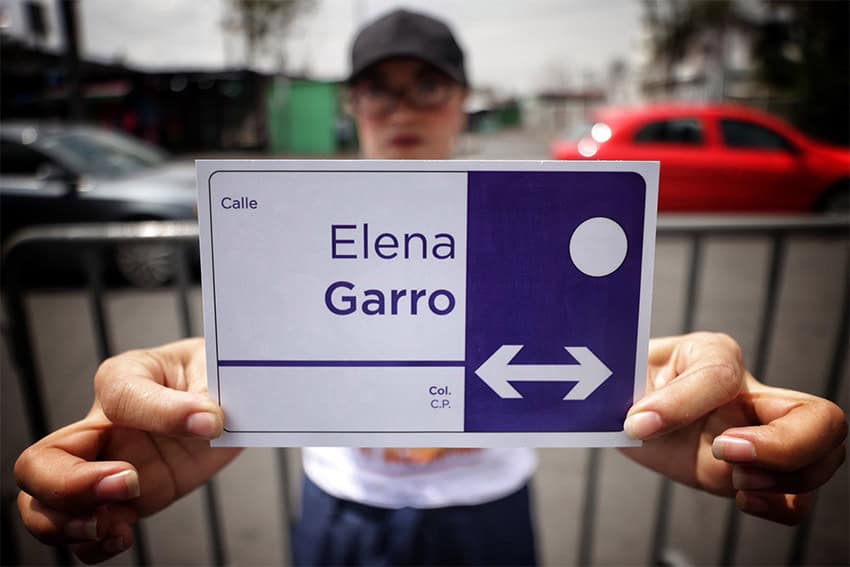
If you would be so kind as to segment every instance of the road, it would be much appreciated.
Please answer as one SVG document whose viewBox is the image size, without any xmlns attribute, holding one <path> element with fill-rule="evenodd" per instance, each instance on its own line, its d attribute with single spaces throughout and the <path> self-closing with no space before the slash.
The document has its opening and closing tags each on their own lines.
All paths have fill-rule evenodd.
<svg viewBox="0 0 850 567">
<path fill-rule="evenodd" d="M 774 384 L 819 394 L 824 391 L 842 299 L 846 243 L 805 237 L 789 243 L 763 378 Z M 76 420 L 87 411 L 92 395 L 92 377 L 99 361 L 85 293 L 71 290 L 42 290 L 28 296 L 27 304 L 51 428 Z M 233 565 L 281 564 L 288 541 L 279 504 L 285 496 L 279 479 L 280 451 L 251 448 L 216 479 L 225 529 L 225 546 Z M 727 331 L 740 341 L 750 364 L 754 359 L 768 269 L 769 243 L 766 239 L 711 238 L 706 242 L 703 278 L 698 288 L 695 328 Z M 627 460 L 615 450 L 601 451 L 600 495 L 594 524 L 593 563 L 604 565 L 645 564 L 649 551 L 660 478 Z M 539 451 L 541 465 L 534 481 L 534 501 L 542 561 L 548 565 L 574 565 L 577 561 L 579 529 L 586 519 L 581 507 L 589 450 L 549 449 Z M 124 289 L 108 293 L 105 310 L 115 351 L 150 346 L 181 337 L 175 292 L 167 289 L 146 292 Z M 671 558 L 683 564 L 717 564 L 719 558 L 728 502 L 678 485 L 674 488 L 668 542 Z M 197 491 L 144 523 L 154 565 L 205 565 L 210 559 L 203 498 Z M 848 545 L 848 469 L 846 464 L 820 494 L 806 563 L 820 565 L 850 564 Z M 661 238 L 657 247 L 652 328 L 654 336 L 679 333 L 683 321 L 689 244 L 681 239 Z M 15 375 L 4 347 L 2 359 L 2 459 L 4 506 L 11 491 L 11 463 L 29 439 Z M 737 564 L 770 565 L 785 563 L 795 529 L 745 517 L 741 522 Z M 463 158 L 544 158 L 547 142 L 516 132 L 466 140 L 461 149 Z M 51 562 L 51 553 L 17 527 L 16 541 L 27 565 Z M 297 500 L 300 470 L 297 450 L 286 450 L 290 495 Z M 201 329 L 200 291 L 192 289 L 191 300 L 194 331 Z M 847 368 L 843 369 L 842 405 L 847 412 Z M 132 565 L 132 554 L 125 554 L 107 564 Z"/>
</svg>

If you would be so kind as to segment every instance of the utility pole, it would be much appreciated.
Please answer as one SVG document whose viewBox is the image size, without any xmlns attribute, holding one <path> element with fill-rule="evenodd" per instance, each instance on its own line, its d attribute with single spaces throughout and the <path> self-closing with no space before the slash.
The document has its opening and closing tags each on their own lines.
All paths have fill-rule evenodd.
<svg viewBox="0 0 850 567">
<path fill-rule="evenodd" d="M 83 101 L 81 91 L 81 69 L 78 44 L 77 0 L 60 0 L 60 18 L 65 42 L 65 81 L 67 88 L 68 113 L 71 120 L 77 122 L 82 121 L 84 117 Z"/>
</svg>

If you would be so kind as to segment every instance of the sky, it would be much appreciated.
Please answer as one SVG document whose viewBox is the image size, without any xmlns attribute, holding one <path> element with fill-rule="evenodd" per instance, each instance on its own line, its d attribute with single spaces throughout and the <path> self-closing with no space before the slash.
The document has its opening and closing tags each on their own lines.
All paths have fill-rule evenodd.
<svg viewBox="0 0 850 567">
<path fill-rule="evenodd" d="M 642 6 L 640 0 L 463 0 L 316 0 L 313 10 L 301 16 L 283 41 L 287 71 L 335 81 L 346 76 L 348 49 L 357 26 L 391 9 L 402 6 L 436 15 L 450 22 L 467 53 L 468 71 L 473 85 L 494 88 L 507 94 L 524 94 L 548 87 L 582 86 L 589 81 L 589 72 L 603 78 L 612 59 L 634 60 L 640 43 Z M 244 42 L 236 33 L 223 31 L 228 12 L 228 0 L 80 0 L 79 5 L 83 55 L 95 58 L 120 61 L 144 68 L 215 68 L 239 66 L 245 63 Z M 13 27 L 20 24 L 15 13 L 22 0 L 0 0 L 0 5 L 12 6 L 8 11 Z M 267 71 L 278 68 L 277 58 L 268 58 L 260 63 Z M 51 40 L 55 46 L 62 41 L 54 36 Z M 58 0 L 44 0 L 49 6 Z"/>
</svg>

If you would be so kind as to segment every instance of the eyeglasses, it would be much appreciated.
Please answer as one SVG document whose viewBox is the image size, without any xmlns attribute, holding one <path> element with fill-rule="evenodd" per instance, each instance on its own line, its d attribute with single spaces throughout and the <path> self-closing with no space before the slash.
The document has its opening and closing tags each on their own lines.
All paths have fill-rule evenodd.
<svg viewBox="0 0 850 567">
<path fill-rule="evenodd" d="M 455 85 L 449 81 L 429 79 L 422 79 L 415 82 L 403 88 L 392 88 L 379 82 L 368 80 L 353 86 L 350 95 L 350 101 L 354 112 L 372 118 L 380 118 L 388 116 L 397 109 L 402 100 L 411 108 L 418 111 L 426 111 L 435 110 L 445 105 L 452 95 Z"/>
</svg>

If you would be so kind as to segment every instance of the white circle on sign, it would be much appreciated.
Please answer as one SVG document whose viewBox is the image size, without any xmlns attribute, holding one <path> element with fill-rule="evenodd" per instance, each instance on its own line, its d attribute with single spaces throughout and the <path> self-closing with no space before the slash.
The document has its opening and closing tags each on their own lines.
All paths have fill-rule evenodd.
<svg viewBox="0 0 850 567">
<path fill-rule="evenodd" d="M 628 246 L 626 235 L 621 226 L 610 218 L 602 217 L 595 217 L 582 222 L 576 229 L 571 236 L 569 249 L 572 262 L 583 274 L 594 277 L 601 277 L 609 275 L 618 269 L 625 259 Z"/>
</svg>

